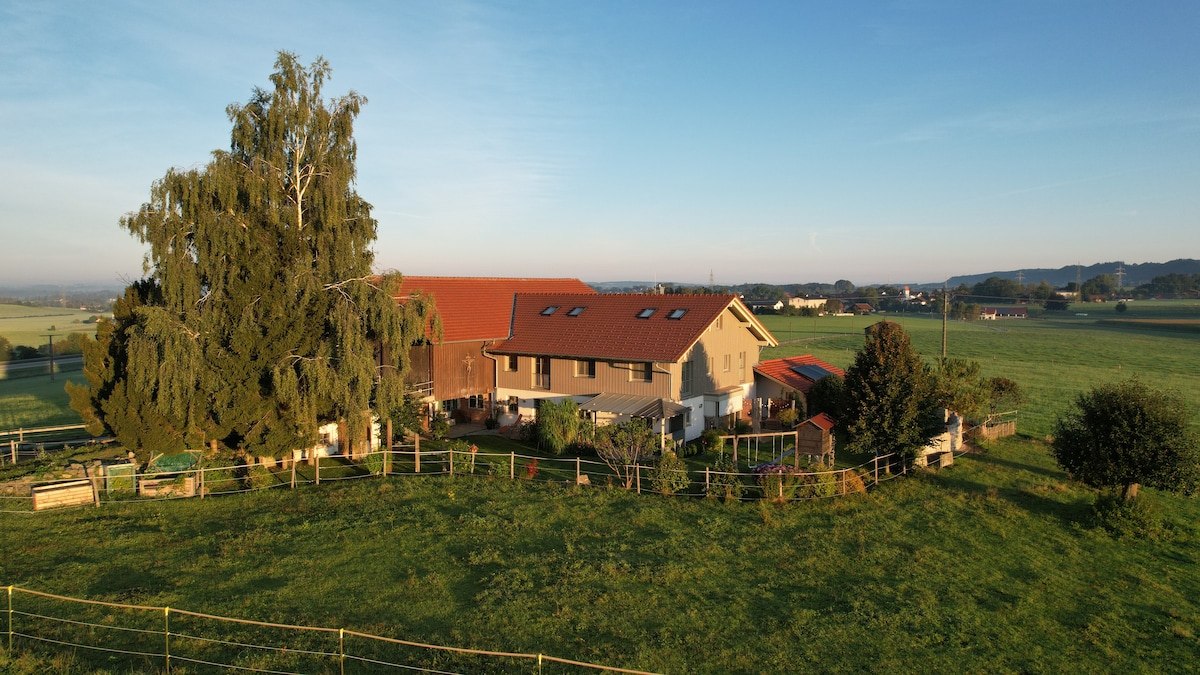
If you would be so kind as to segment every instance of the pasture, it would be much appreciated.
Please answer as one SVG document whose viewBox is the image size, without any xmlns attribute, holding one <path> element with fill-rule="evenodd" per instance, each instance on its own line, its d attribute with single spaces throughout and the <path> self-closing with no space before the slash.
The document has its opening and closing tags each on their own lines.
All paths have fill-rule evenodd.
<svg viewBox="0 0 1200 675">
<path fill-rule="evenodd" d="M 95 335 L 96 326 L 94 322 L 88 322 L 98 314 L 91 311 L 66 308 L 31 307 L 22 305 L 0 304 L 0 336 L 7 338 L 13 346 L 23 345 L 37 348 L 49 343 L 46 335 L 52 334 L 57 338 L 75 332 Z"/>
<path fill-rule="evenodd" d="M 1150 492 L 1166 514 L 1167 526 L 1155 539 L 1118 539 L 1089 526 L 1091 492 L 1067 481 L 1037 440 L 1010 439 L 938 473 L 916 474 L 886 483 L 870 495 L 781 506 L 760 502 L 734 504 L 482 477 L 390 477 L 200 500 L 124 503 L 37 514 L 0 514 L 0 583 L 75 597 L 182 609 L 253 620 L 357 630 L 396 638 L 478 649 L 537 653 L 658 672 L 1184 672 L 1200 650 L 1200 510 L 1196 501 Z M 19 637 L 14 654 L 0 655 L 5 672 L 157 672 L 161 661 L 81 650 L 55 658 Z M 549 665 L 538 671 L 471 657 L 412 652 L 410 664 L 452 672 L 582 672 Z M 241 651 L 242 667 L 278 668 L 272 656 Z M 245 629 L 235 641 L 254 644 L 271 639 L 267 630 Z M 301 670 L 337 673 L 336 663 Z M 102 622 L 121 620 L 105 611 Z"/>
<path fill-rule="evenodd" d="M 947 356 L 979 361 L 985 377 L 1006 377 L 1019 383 L 1027 398 L 1018 415 L 1018 432 L 1038 438 L 1050 435 L 1054 422 L 1079 394 L 1096 385 L 1136 375 L 1152 387 L 1177 389 L 1200 411 L 1200 331 L 1188 329 L 1200 314 L 1200 306 L 1186 301 L 1136 301 L 1123 314 L 1115 312 L 1115 302 L 1085 306 L 1086 317 L 1073 312 L 1036 312 L 1033 318 L 967 322 L 950 321 L 947 332 Z M 863 343 L 863 330 L 876 321 L 887 320 L 902 324 L 917 351 L 932 365 L 941 354 L 942 324 L 940 316 L 893 314 L 850 317 L 759 317 L 783 344 L 763 351 L 762 359 L 809 353 L 845 369 Z"/>
</svg>

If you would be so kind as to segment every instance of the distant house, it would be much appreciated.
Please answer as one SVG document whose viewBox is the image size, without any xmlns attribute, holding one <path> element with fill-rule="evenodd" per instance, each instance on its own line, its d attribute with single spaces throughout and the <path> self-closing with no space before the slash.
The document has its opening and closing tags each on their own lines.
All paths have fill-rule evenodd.
<svg viewBox="0 0 1200 675">
<path fill-rule="evenodd" d="M 869 303 L 855 303 L 850 308 L 850 312 L 857 315 L 865 315 L 873 313 L 875 310 Z"/>
<path fill-rule="evenodd" d="M 798 309 L 806 308 L 823 309 L 828 301 L 828 299 L 823 297 L 817 298 L 812 298 L 792 297 L 788 299 L 788 306 Z"/>
<path fill-rule="evenodd" d="M 637 416 L 651 421 L 655 428 L 681 442 L 696 439 L 705 428 L 729 423 L 740 416 L 754 394 L 753 370 L 762 347 L 779 344 L 742 301 L 733 295 L 669 295 L 521 293 L 515 297 L 510 337 L 489 348 L 486 353 L 498 362 L 496 396 L 513 416 L 535 417 L 539 401 L 572 398 L 600 424 L 621 422 Z"/>
<path fill-rule="evenodd" d="M 578 279 L 564 278 L 504 278 L 404 276 L 396 300 L 401 303 L 417 294 L 433 297 L 442 328 L 440 336 L 430 333 L 424 342 L 409 349 L 412 363 L 408 381 L 409 387 L 423 396 L 427 414 L 440 413 L 455 421 L 483 421 L 494 414 L 495 403 L 492 399 L 496 378 L 495 362 L 484 353 L 486 348 L 509 337 L 515 294 L 528 292 L 547 293 L 595 294 L 594 290 Z"/>
<path fill-rule="evenodd" d="M 1023 306 L 998 306 L 996 307 L 983 307 L 980 311 L 980 318 L 984 320 L 991 320 L 1017 318 L 1022 319 L 1027 318 L 1027 307 Z"/>
<path fill-rule="evenodd" d="M 766 311 L 772 311 L 777 312 L 783 309 L 784 303 L 779 300 L 743 300 L 743 303 L 753 312 L 757 314 Z"/>
</svg>

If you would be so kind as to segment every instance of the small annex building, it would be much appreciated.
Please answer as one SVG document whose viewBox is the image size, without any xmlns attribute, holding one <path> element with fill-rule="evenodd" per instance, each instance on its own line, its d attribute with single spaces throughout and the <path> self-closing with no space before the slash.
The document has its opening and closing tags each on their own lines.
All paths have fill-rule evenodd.
<svg viewBox="0 0 1200 675">
<path fill-rule="evenodd" d="M 835 374 L 842 378 L 846 375 L 843 370 L 811 355 L 806 354 L 763 361 L 754 367 L 755 389 L 758 395 L 763 401 L 762 418 L 764 426 L 770 426 L 769 421 L 777 419 L 778 412 L 793 406 L 793 400 L 800 406 L 801 418 L 805 417 L 808 406 L 807 396 L 814 383 L 827 375 Z"/>
</svg>

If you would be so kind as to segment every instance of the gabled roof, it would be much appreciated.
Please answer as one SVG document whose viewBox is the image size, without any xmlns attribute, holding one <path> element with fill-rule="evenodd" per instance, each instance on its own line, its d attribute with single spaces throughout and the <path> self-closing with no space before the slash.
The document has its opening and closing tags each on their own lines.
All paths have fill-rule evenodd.
<svg viewBox="0 0 1200 675">
<path fill-rule="evenodd" d="M 594 290 L 578 279 L 566 278 L 509 278 L 404 276 L 396 300 L 401 303 L 417 292 L 433 297 L 443 328 L 441 341 L 445 343 L 479 340 L 494 340 L 508 338 L 514 295 L 520 293 L 565 292 L 583 294 L 595 294 Z"/>
<path fill-rule="evenodd" d="M 805 421 L 801 424 L 811 424 L 826 432 L 830 431 L 836 424 L 836 421 L 826 413 L 821 413 Z"/>
<path fill-rule="evenodd" d="M 745 305 L 733 295 L 553 294 L 518 294 L 514 308 L 511 338 L 489 350 L 494 353 L 550 356 L 568 358 L 640 362 L 678 362 L 720 315 L 727 310 L 733 312 L 738 322 L 762 344 L 773 346 L 778 342 Z"/>
<path fill-rule="evenodd" d="M 754 372 L 775 381 L 788 388 L 807 394 L 816 380 L 811 375 L 817 374 L 821 369 L 844 378 L 845 374 L 843 370 L 811 355 L 800 355 L 763 361 L 754 366 Z"/>
</svg>

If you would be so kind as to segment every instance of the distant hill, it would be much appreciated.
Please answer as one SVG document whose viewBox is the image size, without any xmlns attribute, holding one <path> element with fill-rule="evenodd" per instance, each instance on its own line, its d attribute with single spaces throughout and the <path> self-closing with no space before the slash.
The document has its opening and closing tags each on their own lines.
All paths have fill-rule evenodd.
<svg viewBox="0 0 1200 675">
<path fill-rule="evenodd" d="M 1042 268 L 1027 268 L 953 277 L 948 280 L 947 286 L 954 287 L 964 284 L 968 287 L 992 277 L 1017 280 L 1019 275 L 1022 282 L 1026 284 L 1044 281 L 1056 287 L 1060 287 L 1077 280 L 1086 281 L 1102 274 L 1109 274 L 1117 276 L 1119 270 L 1123 270 L 1122 286 L 1130 288 L 1149 282 L 1155 277 L 1170 274 L 1200 274 L 1200 260 L 1190 259 L 1179 259 L 1163 263 L 1138 263 L 1108 262 L 1082 266 L 1071 265 L 1056 269 Z M 942 284 L 920 285 L 920 287 L 940 287 Z"/>
</svg>

